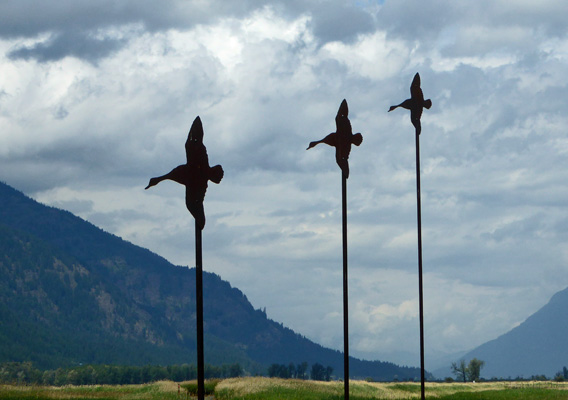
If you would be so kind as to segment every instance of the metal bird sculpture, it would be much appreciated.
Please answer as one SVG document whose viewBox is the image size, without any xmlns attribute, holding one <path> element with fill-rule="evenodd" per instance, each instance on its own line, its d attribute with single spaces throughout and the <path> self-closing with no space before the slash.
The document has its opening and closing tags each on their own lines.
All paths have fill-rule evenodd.
<svg viewBox="0 0 568 400">
<path fill-rule="evenodd" d="M 411 121 L 415 128 L 416 156 L 417 212 L 418 253 L 419 313 L 420 341 L 421 390 L 421 399 L 425 400 L 425 371 L 424 362 L 425 358 L 424 343 L 424 329 L 423 284 L 422 247 L 421 212 L 420 167 L 420 154 L 419 139 L 421 131 L 421 117 L 424 108 L 431 109 L 432 103 L 431 99 L 425 100 L 420 85 L 420 77 L 417 72 L 413 80 L 410 88 L 411 94 L 411 98 L 406 100 L 398 105 L 390 106 L 389 112 L 399 107 L 410 110 Z"/>
<path fill-rule="evenodd" d="M 159 183 L 164 180 L 172 180 L 185 186 L 186 190 L 186 206 L 195 219 L 198 227 L 202 230 L 205 225 L 205 217 L 203 203 L 208 184 L 208 180 L 218 184 L 223 178 L 224 172 L 221 166 L 216 165 L 210 168 L 206 149 L 203 143 L 203 128 L 199 115 L 194 121 L 189 132 L 185 147 L 187 160 L 186 164 L 180 165 L 168 173 L 162 176 L 151 178 L 148 185 L 145 190 Z"/>
<path fill-rule="evenodd" d="M 362 142 L 363 138 L 361 133 L 353 134 L 351 124 L 348 118 L 348 106 L 346 101 L 344 98 L 340 106 L 335 119 L 336 125 L 336 131 L 327 135 L 323 140 L 309 142 L 310 143 L 307 150 L 321 143 L 325 143 L 336 148 L 336 162 L 348 179 L 349 175 L 349 167 L 348 160 L 352 144 L 359 146 Z"/>
<path fill-rule="evenodd" d="M 406 100 L 398 105 L 394 105 L 390 107 L 389 112 L 399 107 L 402 107 L 411 111 L 411 121 L 415 128 L 417 134 L 419 135 L 421 132 L 421 119 L 423 108 L 430 109 L 432 105 L 432 101 L 430 99 L 424 100 L 423 92 L 420 86 L 420 77 L 417 72 L 412 82 L 410 89 L 411 94 L 411 98 Z"/>
</svg>

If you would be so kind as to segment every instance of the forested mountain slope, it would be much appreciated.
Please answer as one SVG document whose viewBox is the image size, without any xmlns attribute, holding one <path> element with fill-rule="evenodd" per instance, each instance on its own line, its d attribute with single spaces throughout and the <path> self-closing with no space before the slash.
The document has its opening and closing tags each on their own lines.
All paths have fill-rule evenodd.
<svg viewBox="0 0 568 400">
<path fill-rule="evenodd" d="M 195 270 L 173 265 L 158 255 L 120 239 L 67 212 L 40 204 L 0 182 L 0 273 L 3 278 L 0 282 L 0 361 L 33 361 L 38 366 L 47 368 L 84 363 L 108 363 L 138 365 L 155 364 L 168 365 L 195 362 Z M 264 372 L 267 365 L 307 362 L 333 366 L 335 375 L 342 376 L 343 358 L 341 353 L 323 347 L 269 319 L 262 311 L 254 309 L 243 293 L 215 274 L 204 272 L 205 358 L 209 364 L 240 363 L 247 371 Z M 381 380 L 417 378 L 420 370 L 377 361 L 372 362 L 351 359 L 351 376 Z"/>
</svg>

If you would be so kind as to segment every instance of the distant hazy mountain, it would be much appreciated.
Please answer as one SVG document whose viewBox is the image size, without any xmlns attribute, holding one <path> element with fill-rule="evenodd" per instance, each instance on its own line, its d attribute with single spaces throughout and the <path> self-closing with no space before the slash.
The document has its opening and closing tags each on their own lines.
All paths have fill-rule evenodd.
<svg viewBox="0 0 568 400">
<path fill-rule="evenodd" d="M 489 379 L 493 377 L 502 378 L 514 378 L 519 377 L 528 378 L 534 375 L 544 375 L 551 378 L 565 366 L 568 366 L 568 287 L 554 295 L 548 303 L 517 327 L 505 334 L 474 349 L 461 358 L 467 361 L 475 357 L 486 362 L 481 372 L 481 376 Z M 434 371 L 434 376 L 441 378 L 451 375 L 449 368 Z"/>
<path fill-rule="evenodd" d="M 137 365 L 155 364 L 168 365 L 195 362 L 195 269 L 174 266 L 158 255 L 120 239 L 67 212 L 40 204 L 0 182 L 0 345 L 0 361 L 34 361 L 38 367 L 54 368 L 82 363 L 107 363 Z M 337 377 L 343 374 L 343 354 L 324 348 L 267 317 L 262 311 L 254 309 L 243 293 L 215 274 L 204 272 L 205 359 L 210 364 L 239 363 L 250 372 L 264 372 L 267 365 L 309 362 L 332 366 Z M 397 366 L 393 363 L 352 359 L 350 364 L 351 376 L 384 380 L 416 378 L 420 376 L 420 369 Z"/>
</svg>

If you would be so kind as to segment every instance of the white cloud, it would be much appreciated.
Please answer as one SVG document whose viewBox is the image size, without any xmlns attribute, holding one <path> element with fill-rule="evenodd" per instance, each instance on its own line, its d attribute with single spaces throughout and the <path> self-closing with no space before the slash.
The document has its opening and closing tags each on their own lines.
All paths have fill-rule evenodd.
<svg viewBox="0 0 568 400">
<path fill-rule="evenodd" d="M 362 36 L 355 43 L 347 44 L 340 42 L 332 42 L 325 45 L 323 49 L 327 53 L 329 58 L 335 59 L 347 65 L 350 73 L 374 80 L 381 80 L 393 77 L 396 74 L 409 62 L 411 50 L 401 40 L 388 40 L 385 31 L 377 31 L 370 34 Z"/>
</svg>

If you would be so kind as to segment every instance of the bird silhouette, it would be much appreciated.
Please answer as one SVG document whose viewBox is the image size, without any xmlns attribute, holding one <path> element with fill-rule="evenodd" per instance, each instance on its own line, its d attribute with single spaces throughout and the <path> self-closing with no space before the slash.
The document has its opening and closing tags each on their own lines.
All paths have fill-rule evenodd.
<svg viewBox="0 0 568 400">
<path fill-rule="evenodd" d="M 195 219 L 198 227 L 202 230 L 205 225 L 205 217 L 203 205 L 204 198 L 208 184 L 208 180 L 218 184 L 223 179 L 224 172 L 220 164 L 210 168 L 206 149 L 203 143 L 203 128 L 199 115 L 194 121 L 189 132 L 185 147 L 187 160 L 186 164 L 180 165 L 165 175 L 151 178 L 148 185 L 145 189 L 152 187 L 164 180 L 172 180 L 185 186 L 186 190 L 185 198 L 186 202 L 186 206 Z"/>
<path fill-rule="evenodd" d="M 319 141 L 311 141 L 307 149 L 308 150 L 323 142 L 324 144 L 335 147 L 336 151 L 335 155 L 337 163 L 347 178 L 349 177 L 349 167 L 348 160 L 352 144 L 359 146 L 362 142 L 363 138 L 361 133 L 353 134 L 351 124 L 348 118 L 348 106 L 346 100 L 344 99 L 341 104 L 335 117 L 336 127 L 336 131 L 329 134 Z"/>
<path fill-rule="evenodd" d="M 411 111 L 411 121 L 415 128 L 417 134 L 419 135 L 421 132 L 421 119 L 423 108 L 430 109 L 432 105 L 432 101 L 430 99 L 424 100 L 423 92 L 420 86 L 420 77 L 417 72 L 412 82 L 410 89 L 411 94 L 411 98 L 406 100 L 400 104 L 391 106 L 388 112 L 392 111 L 400 106 Z"/>
</svg>

